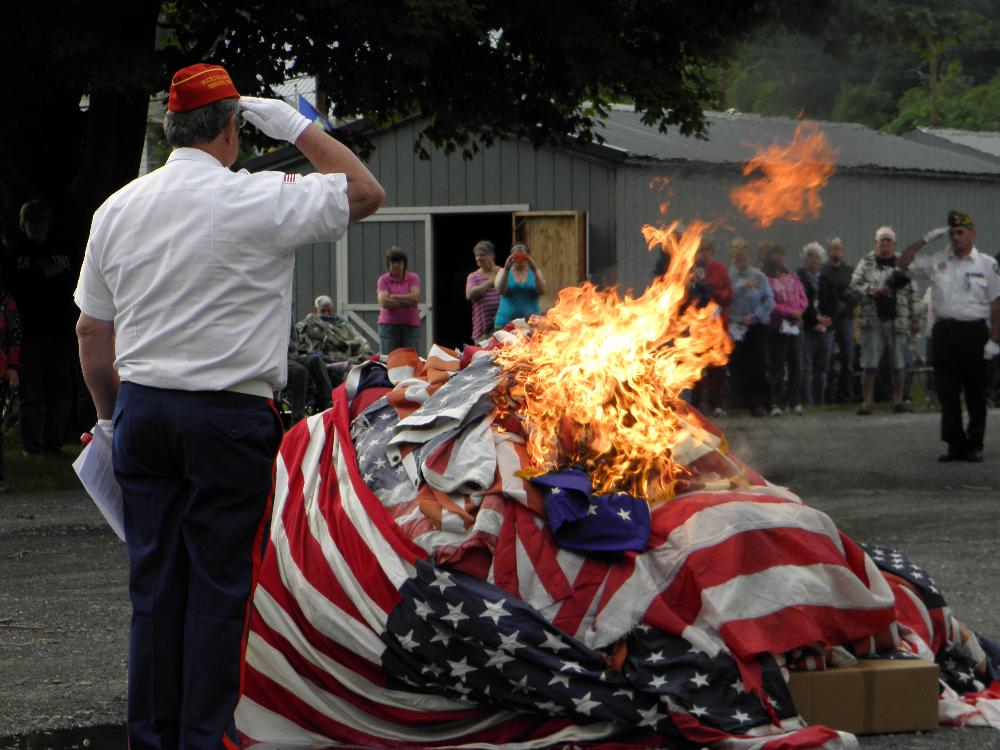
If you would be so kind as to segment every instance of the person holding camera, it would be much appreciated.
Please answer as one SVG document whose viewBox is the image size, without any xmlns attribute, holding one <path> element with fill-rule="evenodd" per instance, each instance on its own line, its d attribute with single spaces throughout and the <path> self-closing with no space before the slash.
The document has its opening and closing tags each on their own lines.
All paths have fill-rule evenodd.
<svg viewBox="0 0 1000 750">
<path fill-rule="evenodd" d="M 529 252 L 528 246 L 523 243 L 515 243 L 512 247 L 509 255 L 504 264 L 495 277 L 494 284 L 500 295 L 500 302 L 495 320 L 495 328 L 500 329 L 513 320 L 520 318 L 528 319 L 533 315 L 540 315 L 539 297 L 545 293 L 545 282 L 542 272 L 536 265 Z"/>
<path fill-rule="evenodd" d="M 911 327 L 915 322 L 915 294 L 908 276 L 897 265 L 895 232 L 891 227 L 882 226 L 875 231 L 875 249 L 858 263 L 852 275 L 851 290 L 861 303 L 860 365 L 863 371 L 863 401 L 857 413 L 862 416 L 871 415 L 876 377 L 883 352 L 890 357 L 889 363 L 892 375 L 893 412 L 906 412 L 903 397 L 903 378 Z"/>
</svg>

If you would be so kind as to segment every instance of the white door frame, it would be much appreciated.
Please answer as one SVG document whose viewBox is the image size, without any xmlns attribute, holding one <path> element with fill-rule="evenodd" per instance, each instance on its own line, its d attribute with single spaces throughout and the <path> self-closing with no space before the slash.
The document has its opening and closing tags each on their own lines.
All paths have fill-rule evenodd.
<svg viewBox="0 0 1000 750">
<path fill-rule="evenodd" d="M 434 265 L 433 228 L 432 217 L 437 214 L 482 213 L 511 213 L 530 210 L 529 204 L 496 204 L 488 205 L 397 207 L 383 208 L 375 214 L 366 218 L 362 222 L 424 222 L 424 233 L 425 255 L 422 275 L 425 302 L 418 306 L 422 320 L 427 319 L 428 344 L 433 343 L 434 317 L 433 303 L 434 287 L 433 269 Z M 370 327 L 356 311 L 375 311 L 379 309 L 378 304 L 348 304 L 348 241 L 346 232 L 336 244 L 337 311 L 361 329 L 376 344 L 379 340 L 378 332 Z"/>
</svg>

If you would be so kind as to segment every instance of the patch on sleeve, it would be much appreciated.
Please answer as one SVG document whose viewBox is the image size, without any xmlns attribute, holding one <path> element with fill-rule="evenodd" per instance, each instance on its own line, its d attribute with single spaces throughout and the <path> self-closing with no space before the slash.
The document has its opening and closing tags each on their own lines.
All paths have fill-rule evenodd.
<svg viewBox="0 0 1000 750">
<path fill-rule="evenodd" d="M 292 183 L 296 182 L 299 177 L 299 174 L 289 173 L 284 173 L 282 183 Z"/>
</svg>

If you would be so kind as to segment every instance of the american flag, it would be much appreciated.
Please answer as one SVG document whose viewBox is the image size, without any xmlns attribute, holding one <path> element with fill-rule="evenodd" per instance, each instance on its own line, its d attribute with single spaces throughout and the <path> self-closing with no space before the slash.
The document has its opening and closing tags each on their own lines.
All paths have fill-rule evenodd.
<svg viewBox="0 0 1000 750">
<path fill-rule="evenodd" d="M 812 644 L 838 644 L 868 637 L 893 622 L 894 595 L 870 559 L 824 515 L 732 460 L 714 426 L 692 413 L 689 444 L 677 447 L 694 476 L 684 494 L 652 511 L 647 550 L 608 554 L 560 548 L 546 524 L 543 492 L 515 472 L 527 460 L 517 434 L 489 428 L 492 416 L 477 407 L 492 371 L 466 360 L 433 388 L 406 384 L 404 398 L 447 405 L 445 418 L 424 419 L 420 409 L 398 409 L 400 384 L 421 373 L 388 363 L 393 383 L 368 377 L 367 401 L 356 384 L 336 390 L 332 408 L 297 425 L 286 437 L 278 457 L 270 541 L 252 601 L 237 726 L 248 746 L 534 747 L 600 744 L 604 747 L 853 748 L 853 738 L 822 727 L 806 727 L 795 711 L 773 655 Z M 493 470 L 486 475 L 461 471 L 465 454 L 490 453 Z M 719 475 L 734 475 L 735 488 L 714 489 Z M 451 389 L 481 394 L 457 400 Z M 402 445 L 392 439 L 405 429 L 411 437 Z"/>
</svg>

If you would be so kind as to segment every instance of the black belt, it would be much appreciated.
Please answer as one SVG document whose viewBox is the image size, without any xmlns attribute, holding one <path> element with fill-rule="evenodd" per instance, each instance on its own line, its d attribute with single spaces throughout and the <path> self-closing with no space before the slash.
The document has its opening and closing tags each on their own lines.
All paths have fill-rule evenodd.
<svg viewBox="0 0 1000 750">
<path fill-rule="evenodd" d="M 981 326 L 986 325 L 986 319 L 966 320 L 962 320 L 950 318 L 940 318 L 935 321 L 935 325 L 940 324 L 955 327 L 964 327 Z"/>
</svg>

